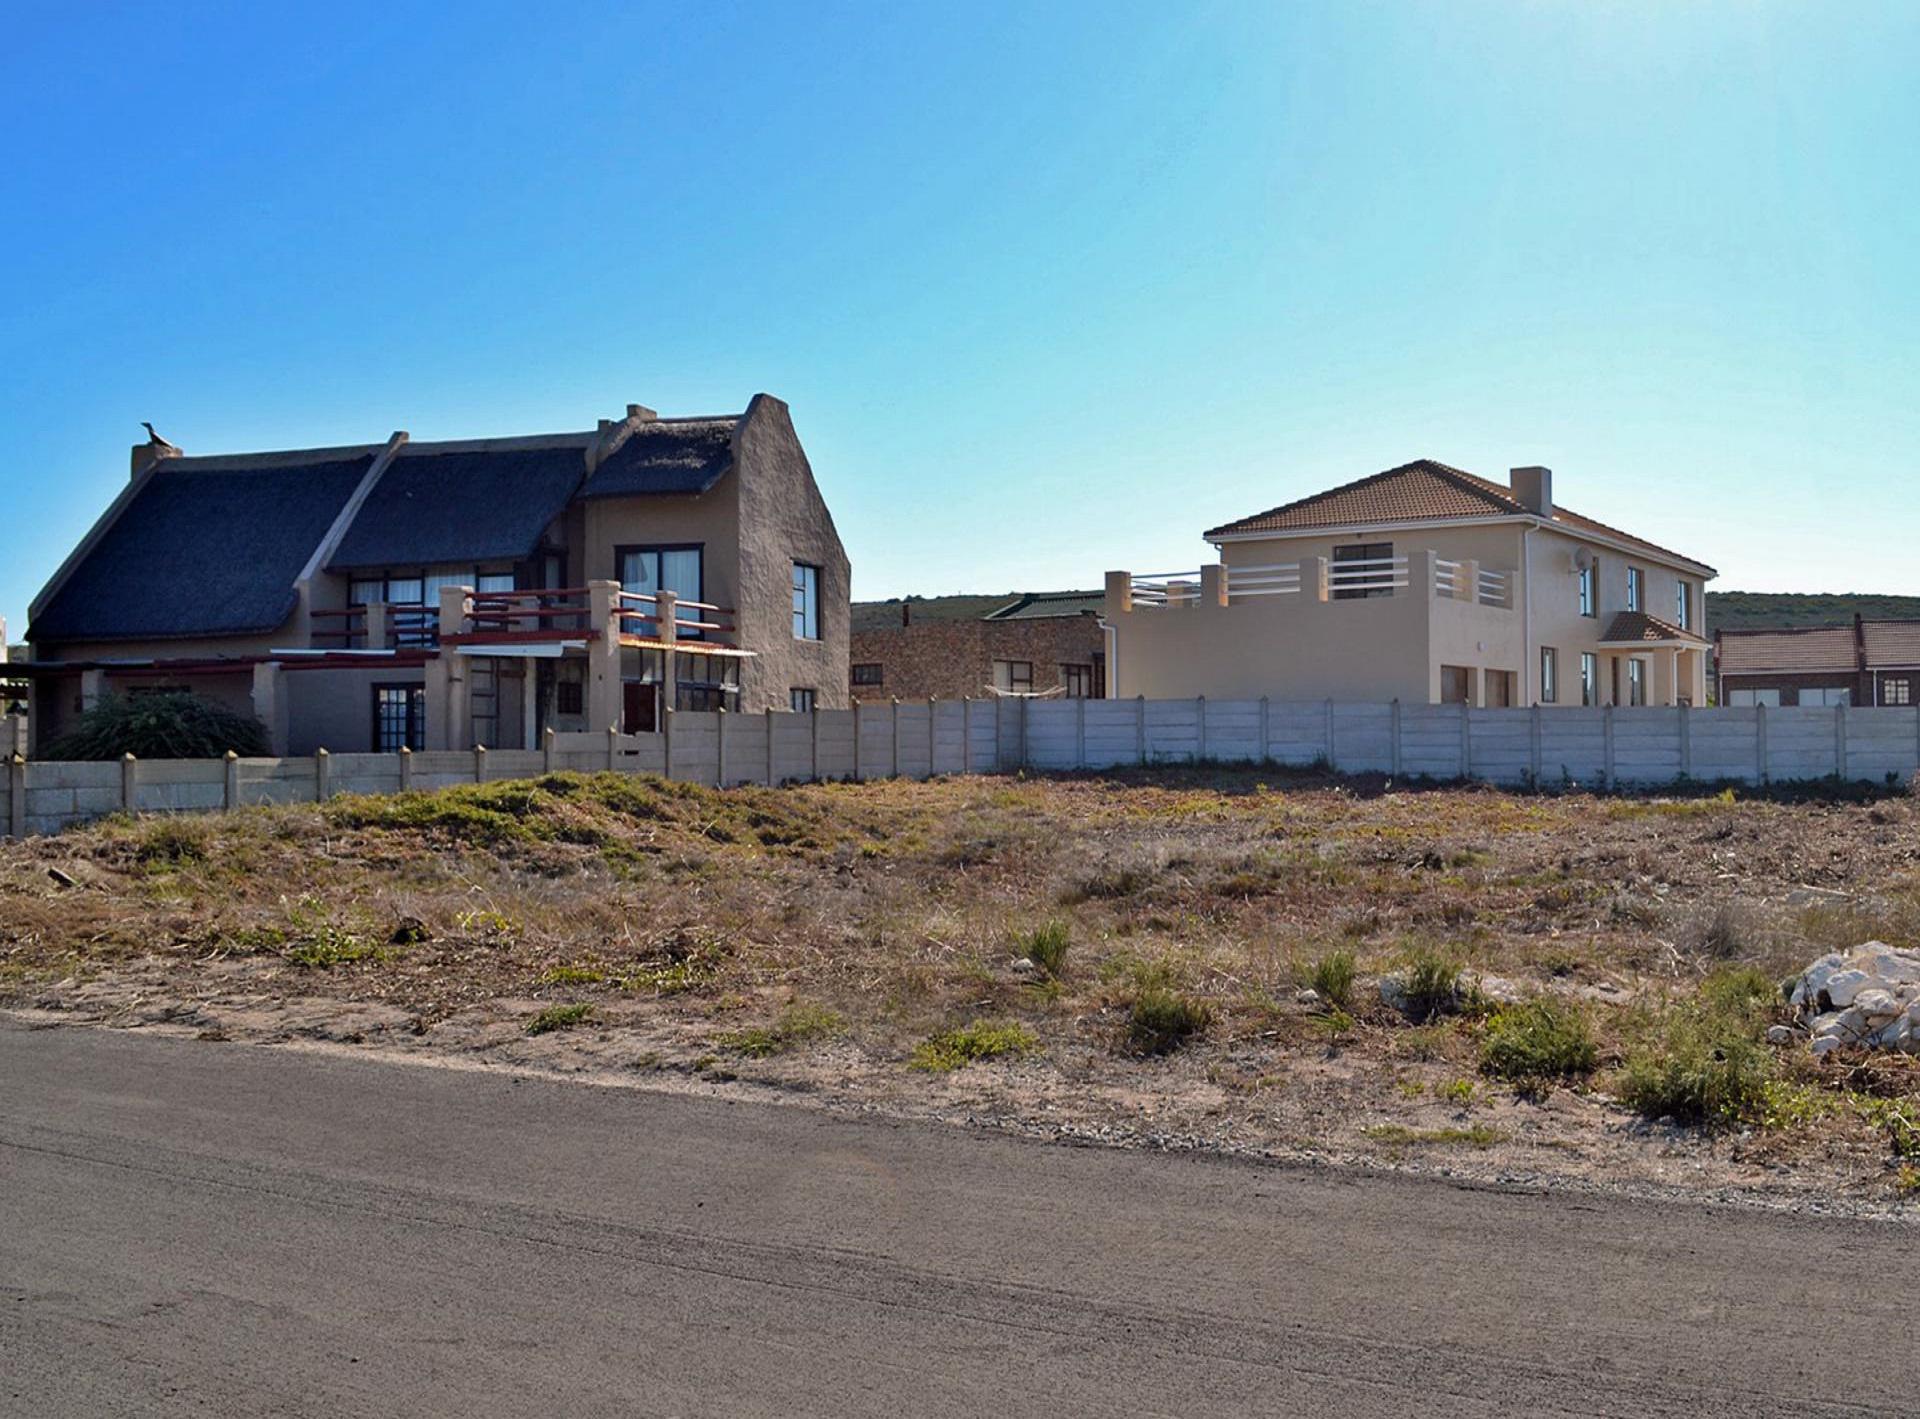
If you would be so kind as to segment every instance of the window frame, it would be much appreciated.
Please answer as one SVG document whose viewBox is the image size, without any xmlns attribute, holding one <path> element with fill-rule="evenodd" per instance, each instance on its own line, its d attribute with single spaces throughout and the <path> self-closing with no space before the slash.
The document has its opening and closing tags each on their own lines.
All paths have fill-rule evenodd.
<svg viewBox="0 0 1920 1419">
<path fill-rule="evenodd" d="M 1676 578 L 1676 605 L 1677 619 L 1676 624 L 1681 630 L 1692 630 L 1692 619 L 1691 608 L 1692 600 L 1690 583 L 1684 578 Z"/>
<path fill-rule="evenodd" d="M 1600 705 L 1600 694 L 1598 664 L 1598 655 L 1593 652 L 1580 652 L 1580 672 L 1582 696 L 1581 703 L 1583 707 L 1594 707 Z"/>
<path fill-rule="evenodd" d="M 1027 660 L 996 659 L 992 663 L 994 689 L 1010 693 L 1034 693 L 1034 662 Z M 1024 682 L 1014 674 L 1016 667 L 1024 667 Z M 1006 683 L 1002 685 L 1001 666 L 1007 667 Z"/>
<path fill-rule="evenodd" d="M 1579 614 L 1585 618 L 1596 618 L 1598 614 L 1598 559 L 1591 559 L 1586 567 L 1579 569 L 1577 588 Z"/>
<path fill-rule="evenodd" d="M 1644 610 L 1644 573 L 1641 568 L 1631 565 L 1627 566 L 1627 598 L 1626 611 L 1637 612 Z"/>
<path fill-rule="evenodd" d="M 1539 702 L 1543 704 L 1558 704 L 1558 678 L 1557 647 L 1543 646 L 1540 649 L 1540 669 L 1541 673 Z"/>
<path fill-rule="evenodd" d="M 1910 706 L 1913 702 L 1913 676 L 1905 674 L 1889 675 L 1883 674 L 1880 678 L 1880 705 Z M 1891 693 L 1897 686 L 1897 697 Z"/>
<path fill-rule="evenodd" d="M 413 752 L 424 750 L 425 702 L 425 687 L 423 682 L 387 682 L 376 682 L 370 686 L 371 722 L 371 748 L 374 753 L 395 753 L 403 745 Z M 404 715 L 399 745 L 387 746 L 383 732 L 387 722 L 383 713 L 382 696 L 394 692 L 405 694 Z"/>
<path fill-rule="evenodd" d="M 857 687 L 876 687 L 884 685 L 884 662 L 858 662 L 850 665 L 850 685 Z M 870 670 L 874 673 L 870 676 L 866 676 L 861 673 Z"/>
<path fill-rule="evenodd" d="M 791 562 L 790 586 L 793 602 L 792 612 L 793 638 L 799 641 L 820 642 L 819 592 L 822 569 L 819 565 L 795 560 Z"/>
<path fill-rule="evenodd" d="M 1060 680 L 1066 699 L 1087 699 L 1096 698 L 1097 675 L 1095 666 L 1090 662 L 1064 662 L 1059 664 Z"/>
<path fill-rule="evenodd" d="M 1363 562 L 1392 559 L 1395 555 L 1393 541 L 1337 544 L 1331 548 L 1328 563 L 1330 575 L 1344 562 Z M 1365 587 L 1342 587 L 1336 584 L 1330 594 L 1332 600 L 1368 599 L 1393 596 L 1397 588 L 1391 586 Z M 1393 567 L 1388 566 L 1384 580 L 1392 580 Z"/>
<path fill-rule="evenodd" d="M 1626 657 L 1627 679 L 1628 707 L 1645 707 L 1647 703 L 1647 669 L 1648 663 L 1643 657 Z"/>
<path fill-rule="evenodd" d="M 614 580 L 619 583 L 623 591 L 627 591 L 626 562 L 630 555 L 654 555 L 653 592 L 644 594 L 656 594 L 664 587 L 662 555 L 676 552 L 691 552 L 696 554 L 698 591 L 690 600 L 704 604 L 709 602 L 706 592 L 704 542 L 616 544 L 614 548 Z M 676 627 L 676 639 L 702 640 L 704 633 L 696 629 L 680 629 Z M 661 635 L 665 629 L 655 622 L 655 636 Z M 684 594 L 675 590 L 676 600 L 686 600 Z"/>
<path fill-rule="evenodd" d="M 808 687 L 789 687 L 789 711 L 796 714 L 810 714 L 816 711 L 818 705 L 816 688 Z"/>
</svg>

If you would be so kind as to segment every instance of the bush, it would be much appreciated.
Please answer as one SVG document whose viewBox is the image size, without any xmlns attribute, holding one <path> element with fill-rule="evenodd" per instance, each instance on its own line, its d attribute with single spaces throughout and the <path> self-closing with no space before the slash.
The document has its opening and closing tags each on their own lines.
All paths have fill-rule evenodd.
<svg viewBox="0 0 1920 1419">
<path fill-rule="evenodd" d="M 1064 921 L 1054 920 L 1027 931 L 1014 934 L 1014 945 L 1019 954 L 1053 978 L 1058 979 L 1062 974 L 1064 963 L 1070 944 L 1070 926 Z"/>
<path fill-rule="evenodd" d="M 1323 1000 L 1340 1009 L 1351 1009 L 1356 967 L 1353 952 L 1343 949 L 1336 949 L 1319 958 L 1313 965 L 1310 978 L 1311 987 Z"/>
<path fill-rule="evenodd" d="M 807 1003 L 796 1003 L 789 1006 L 774 1023 L 768 1026 L 751 1027 L 722 1036 L 719 1043 L 739 1053 L 758 1058 L 765 1058 L 785 1051 L 798 1045 L 832 1037 L 841 1031 L 844 1022 L 837 1013 L 825 1007 Z"/>
<path fill-rule="evenodd" d="M 1765 1108 L 1773 1073 L 1773 1056 L 1757 1037 L 1752 1010 L 1732 1012 L 1708 999 L 1671 1007 L 1641 1041 L 1630 1048 L 1622 1073 L 1620 1095 L 1628 1105 L 1647 1118 L 1669 1117 L 1688 1124 L 1729 1123 L 1759 1117 Z"/>
<path fill-rule="evenodd" d="M 1453 1010 L 1459 1002 L 1459 965 L 1449 957 L 1431 950 L 1421 949 L 1411 954 L 1405 974 L 1405 992 L 1408 1014 L 1417 1023 Z"/>
<path fill-rule="evenodd" d="M 1038 1041 L 1031 1031 L 1019 1023 L 980 1020 L 934 1035 L 917 1047 L 910 1062 L 912 1068 L 933 1072 L 950 1072 L 973 1062 L 1004 1056 L 1022 1056 L 1038 1049 Z"/>
<path fill-rule="evenodd" d="M 1489 1020 L 1481 1043 L 1481 1068 L 1488 1073 L 1507 1080 L 1530 1092 L 1544 1092 L 1556 1081 L 1590 1072 L 1596 1063 L 1597 1050 L 1587 1019 L 1578 1009 L 1541 999 L 1499 1008 Z"/>
<path fill-rule="evenodd" d="M 217 759 L 230 750 L 243 756 L 265 756 L 271 752 L 267 732 L 257 719 L 186 692 L 171 692 L 128 696 L 108 695 L 81 716 L 72 731 L 48 745 L 42 757 L 52 760 L 114 761 L 129 753 L 147 759 Z"/>
<path fill-rule="evenodd" d="M 588 1002 L 547 1007 L 537 1014 L 525 1027 L 525 1033 L 531 1036 L 537 1036 L 571 1027 L 584 1021 L 590 1014 L 593 1008 Z"/>
<path fill-rule="evenodd" d="M 1131 1047 L 1145 1054 L 1164 1054 L 1180 1047 L 1193 1035 L 1202 1031 L 1211 1023 L 1212 1011 L 1208 1004 L 1162 985 L 1143 987 L 1134 997 L 1129 1008 L 1127 1038 Z"/>
</svg>

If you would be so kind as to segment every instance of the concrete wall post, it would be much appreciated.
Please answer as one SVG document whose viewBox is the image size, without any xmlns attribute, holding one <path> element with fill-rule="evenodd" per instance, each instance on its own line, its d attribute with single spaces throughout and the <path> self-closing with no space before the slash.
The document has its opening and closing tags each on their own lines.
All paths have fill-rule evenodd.
<svg viewBox="0 0 1920 1419">
<path fill-rule="evenodd" d="M 16 752 L 10 756 L 8 777 L 9 781 L 9 835 L 16 838 L 24 838 L 26 834 L 26 780 L 27 766 L 25 758 Z"/>
<path fill-rule="evenodd" d="M 475 744 L 472 751 L 474 782 L 481 785 L 487 781 L 487 761 L 488 751 L 487 747 L 481 744 Z"/>
<path fill-rule="evenodd" d="M 136 757 L 130 753 L 125 753 L 121 761 L 121 791 L 122 809 L 129 813 L 135 812 L 137 805 L 138 771 Z"/>
<path fill-rule="evenodd" d="M 238 808 L 240 804 L 239 757 L 235 751 L 228 750 L 223 757 L 223 810 L 230 812 Z"/>
<path fill-rule="evenodd" d="M 397 751 L 398 763 L 398 772 L 400 788 L 403 793 L 413 791 L 413 751 L 404 745 Z"/>
<path fill-rule="evenodd" d="M 723 702 L 716 710 L 715 726 L 716 732 L 716 787 L 724 788 L 726 784 L 726 760 L 725 725 L 727 712 Z"/>
<path fill-rule="evenodd" d="M 315 802 L 324 803 L 330 795 L 330 755 L 326 747 L 316 748 L 314 757 Z"/>
<path fill-rule="evenodd" d="M 1759 781 L 1763 785 L 1770 783 L 1769 743 L 1766 716 L 1766 704 L 1756 704 L 1756 759 Z"/>
<path fill-rule="evenodd" d="M 1208 757 L 1208 740 L 1206 706 L 1206 697 L 1202 695 L 1196 697 L 1197 741 L 1197 760 L 1204 762 Z"/>
<path fill-rule="evenodd" d="M 556 771 L 556 730 L 551 724 L 544 728 L 542 735 L 543 771 L 549 775 Z"/>
</svg>

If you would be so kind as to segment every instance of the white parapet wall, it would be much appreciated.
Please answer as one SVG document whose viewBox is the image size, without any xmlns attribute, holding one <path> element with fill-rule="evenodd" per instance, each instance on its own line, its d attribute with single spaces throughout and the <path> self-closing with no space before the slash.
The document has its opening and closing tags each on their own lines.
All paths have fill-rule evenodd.
<svg viewBox="0 0 1920 1419">
<path fill-rule="evenodd" d="M 1654 788 L 1693 782 L 1775 783 L 1828 780 L 1902 785 L 1920 771 L 1920 707 L 1485 709 L 1395 701 L 997 699 L 872 703 L 808 714 L 673 712 L 661 733 L 640 735 L 553 734 L 542 751 L 448 750 L 397 754 L 321 752 L 309 757 L 78 763 L 11 758 L 1 766 L 0 836 L 46 835 L 107 814 L 209 811 L 273 803 L 308 803 L 344 793 L 385 793 L 534 777 L 550 771 L 647 773 L 711 785 L 772 784 L 1035 770 L 1070 771 L 1190 763 L 1267 763 L 1431 780 L 1473 779 L 1515 787 Z"/>
</svg>

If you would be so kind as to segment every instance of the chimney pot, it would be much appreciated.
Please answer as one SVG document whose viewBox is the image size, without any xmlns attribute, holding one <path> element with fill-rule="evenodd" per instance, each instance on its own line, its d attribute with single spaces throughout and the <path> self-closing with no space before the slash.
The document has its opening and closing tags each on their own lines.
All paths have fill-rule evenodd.
<svg viewBox="0 0 1920 1419">
<path fill-rule="evenodd" d="M 1514 467 L 1510 471 L 1510 485 L 1513 496 L 1529 512 L 1548 519 L 1553 515 L 1552 474 L 1550 469 L 1538 466 Z"/>
<path fill-rule="evenodd" d="M 650 422 L 657 421 L 659 416 L 656 411 L 646 406 L 635 403 L 631 403 L 626 406 L 628 419 L 640 422 Z"/>
</svg>

